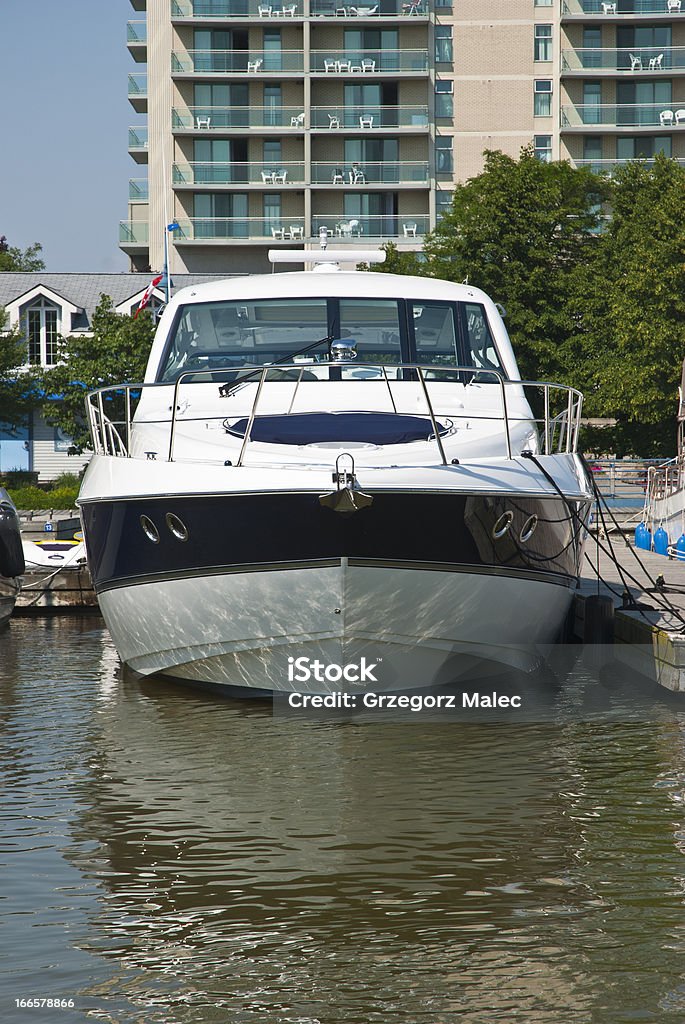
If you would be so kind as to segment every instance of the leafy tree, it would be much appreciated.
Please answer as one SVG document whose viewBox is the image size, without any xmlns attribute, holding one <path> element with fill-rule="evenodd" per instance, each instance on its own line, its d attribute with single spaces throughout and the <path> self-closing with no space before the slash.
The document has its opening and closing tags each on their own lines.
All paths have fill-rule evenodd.
<svg viewBox="0 0 685 1024">
<path fill-rule="evenodd" d="M 414 251 L 400 251 L 394 243 L 389 242 L 380 247 L 386 252 L 386 258 L 384 264 L 375 264 L 370 266 L 366 264 L 359 264 L 359 269 L 365 270 L 370 269 L 374 271 L 387 273 L 416 276 L 426 275 L 426 265 L 423 255 Z"/>
<path fill-rule="evenodd" d="M 27 359 L 26 343 L 19 330 L 15 328 L 9 329 L 6 311 L 0 306 L 0 422 L 13 428 L 22 424 L 35 401 L 35 384 L 34 375 L 21 370 Z"/>
<path fill-rule="evenodd" d="M 610 194 L 606 180 L 585 169 L 574 169 L 566 162 L 545 163 L 536 158 L 532 148 L 525 148 L 517 161 L 499 152 L 486 152 L 483 173 L 455 188 L 452 207 L 425 242 L 426 274 L 446 280 L 465 281 L 482 289 L 506 308 L 508 329 L 514 343 L 523 377 L 564 379 L 569 369 L 564 345 L 574 326 L 569 319 L 569 298 L 575 291 L 574 274 L 597 244 L 598 206 Z"/>
<path fill-rule="evenodd" d="M 685 189 L 685 170 L 675 161 L 659 155 L 651 168 L 643 162 L 629 162 L 614 173 L 611 214 L 591 261 L 578 273 L 574 317 L 579 330 L 572 344 L 578 354 L 589 414 L 616 417 L 619 425 L 609 436 L 617 452 L 656 456 L 674 453 L 675 420 L 682 361 L 685 354 L 685 227 L 681 213 Z"/>
<path fill-rule="evenodd" d="M 17 247 L 12 247 L 8 245 L 4 236 L 0 240 L 0 272 L 16 271 L 23 272 L 33 272 L 45 269 L 45 264 L 41 256 L 43 246 L 37 242 L 29 246 L 23 251 Z"/>
<path fill-rule="evenodd" d="M 47 398 L 45 413 L 47 421 L 61 428 L 74 439 L 74 446 L 80 450 L 89 446 L 89 435 L 85 417 L 85 398 L 88 391 L 120 383 L 136 383 L 142 381 L 155 330 L 155 324 L 149 311 L 145 310 L 137 317 L 118 314 L 114 309 L 112 299 L 103 294 L 93 317 L 93 336 L 74 336 L 61 339 L 58 348 L 58 365 L 43 374 L 43 385 Z"/>
</svg>

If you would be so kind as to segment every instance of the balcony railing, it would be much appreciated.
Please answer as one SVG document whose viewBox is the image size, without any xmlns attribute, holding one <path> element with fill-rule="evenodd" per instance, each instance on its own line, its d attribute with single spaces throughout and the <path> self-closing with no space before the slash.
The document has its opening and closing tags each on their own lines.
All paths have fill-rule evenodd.
<svg viewBox="0 0 685 1024">
<path fill-rule="evenodd" d="M 406 214 L 387 216 L 344 216 L 322 213 L 312 217 L 312 238 L 319 238 L 319 232 L 324 226 L 328 231 L 329 237 L 342 240 L 375 239 L 414 239 L 425 235 L 429 229 L 429 218 L 427 214 Z"/>
<path fill-rule="evenodd" d="M 251 106 L 230 107 L 208 106 L 209 107 L 173 108 L 172 113 L 172 130 L 218 130 L 241 129 L 253 127 L 266 128 L 289 128 L 295 131 L 304 129 L 305 123 L 303 107 L 271 106 L 267 107 Z"/>
<path fill-rule="evenodd" d="M 310 64 L 310 71 L 332 74 L 353 74 L 370 75 L 381 72 L 426 72 L 428 68 L 428 51 L 424 49 L 403 49 L 399 50 L 385 49 L 341 50 L 337 52 L 331 49 L 311 51 Z"/>
<path fill-rule="evenodd" d="M 147 25 L 145 21 L 129 21 L 127 24 L 127 44 L 145 44 L 147 41 Z"/>
<path fill-rule="evenodd" d="M 575 166 L 589 168 L 595 173 L 603 173 L 611 175 L 615 169 L 623 166 L 628 163 L 635 162 L 636 158 L 648 168 L 654 166 L 654 158 L 646 158 L 638 157 L 631 159 L 584 159 L 574 160 Z M 681 166 L 685 166 L 685 158 L 678 158 L 676 162 Z"/>
<path fill-rule="evenodd" d="M 147 75 L 143 73 L 128 74 L 128 95 L 129 99 L 143 99 L 147 97 Z"/>
<path fill-rule="evenodd" d="M 259 3 L 255 0 L 171 0 L 171 13 L 172 19 L 194 18 L 255 20 L 261 17 L 270 17 L 303 18 L 303 0 L 296 2 L 282 0 Z"/>
<path fill-rule="evenodd" d="M 423 0 L 415 2 L 403 2 L 399 0 L 395 2 L 368 2 L 351 5 L 333 0 L 310 0 L 310 10 L 313 17 L 322 17 L 354 18 L 361 17 L 428 17 L 428 4 Z"/>
<path fill-rule="evenodd" d="M 279 51 L 269 50 L 193 50 L 185 52 L 172 52 L 172 74 L 229 73 L 229 74 L 302 72 L 304 67 L 302 50 L 283 50 Z"/>
<path fill-rule="evenodd" d="M 148 143 L 148 130 L 147 126 L 137 126 L 128 128 L 128 150 L 141 149 L 147 149 Z"/>
<path fill-rule="evenodd" d="M 263 161 L 243 163 L 194 162 L 187 164 L 173 164 L 172 177 L 174 185 L 179 186 L 246 184 L 259 184 L 269 188 L 280 187 L 291 184 L 302 184 L 305 180 L 305 166 L 303 162 L 289 162 L 267 165 Z"/>
<path fill-rule="evenodd" d="M 658 72 L 685 68 L 685 47 L 668 47 L 660 48 L 655 46 L 650 48 L 618 49 L 583 48 L 572 50 L 563 50 L 561 55 L 562 73 L 572 71 L 598 70 L 629 71 L 641 74 L 647 71 Z"/>
<path fill-rule="evenodd" d="M 681 127 L 685 132 L 685 108 L 679 108 L 675 104 L 635 104 L 562 106 L 561 111 L 561 129 L 567 128 L 592 126 L 604 129 L 622 127 L 639 127 L 664 128 Z"/>
<path fill-rule="evenodd" d="M 123 244 L 130 245 L 147 244 L 149 239 L 148 224 L 146 221 L 121 221 L 119 227 L 119 241 Z"/>
<path fill-rule="evenodd" d="M 149 192 L 148 179 L 129 179 L 129 202 L 147 202 L 149 198 Z"/>
<path fill-rule="evenodd" d="M 337 107 L 333 105 L 313 107 L 310 112 L 311 128 L 332 130 L 343 129 L 367 130 L 382 128 L 409 127 L 428 128 L 428 107 L 424 105 L 412 106 L 378 106 L 368 104 L 364 106 Z"/>
<path fill-rule="evenodd" d="M 281 0 L 259 3 L 254 0 L 171 0 L 171 19 L 223 18 L 252 20 L 262 17 L 303 17 L 304 1 L 300 0 L 294 4 Z M 334 0 L 311 0 L 310 12 L 313 17 L 330 17 L 347 18 L 370 17 L 390 18 L 403 17 L 427 17 L 429 12 L 427 0 L 389 0 L 379 3 L 366 2 L 352 5 L 339 3 Z"/>
<path fill-rule="evenodd" d="M 230 217 L 208 218 L 192 218 L 188 220 L 176 220 L 180 227 L 175 233 L 176 244 L 186 241 L 248 239 L 263 240 L 304 239 L 305 222 L 301 216 L 289 217 L 285 215 L 279 218 Z"/>
<path fill-rule="evenodd" d="M 676 0 L 672 0 L 669 6 L 669 0 L 617 0 L 613 3 L 600 0 L 562 0 L 562 15 L 595 15 L 604 16 L 623 15 L 627 16 L 669 14 L 676 16 L 681 12 Z M 681 3 L 682 13 L 685 14 L 685 3 Z"/>
<path fill-rule="evenodd" d="M 427 185 L 429 181 L 429 167 L 427 162 L 392 162 L 388 161 L 366 162 L 353 166 L 343 164 L 339 161 L 313 162 L 311 166 L 311 180 L 313 184 L 360 187 L 365 185 L 388 184 L 420 184 Z"/>
<path fill-rule="evenodd" d="M 284 240 L 303 241 L 307 236 L 305 219 L 301 216 L 291 216 L 284 215 L 279 218 L 230 217 L 210 218 L 192 218 L 188 220 L 177 220 L 180 229 L 175 232 L 175 244 L 191 241 L 269 240 Z M 344 241 L 357 241 L 361 238 L 412 240 L 425 235 L 429 228 L 428 214 L 366 217 L 347 217 L 334 213 L 317 215 L 312 219 L 311 238 L 319 241 L 319 229 L 326 226 L 330 237 Z M 129 230 L 132 222 L 127 222 Z"/>
</svg>

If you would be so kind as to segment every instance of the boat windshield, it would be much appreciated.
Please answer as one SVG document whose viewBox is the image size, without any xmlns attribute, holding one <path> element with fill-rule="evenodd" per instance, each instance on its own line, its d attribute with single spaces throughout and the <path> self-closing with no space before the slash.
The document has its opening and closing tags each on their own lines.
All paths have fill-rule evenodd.
<svg viewBox="0 0 685 1024">
<path fill-rule="evenodd" d="M 329 338 L 354 339 L 358 363 L 393 364 L 418 362 L 423 365 L 450 366 L 462 364 L 501 369 L 500 363 L 482 306 L 433 301 L 423 302 L 402 299 L 336 298 L 307 298 L 289 297 L 196 303 L 181 307 L 166 347 L 158 377 L 159 382 L 174 382 L 182 373 L 204 371 L 212 376 L 203 379 L 231 380 L 241 368 L 289 362 L 291 357 L 310 348 L 302 362 L 328 362 L 329 356 L 326 342 Z M 315 342 L 324 338 L 318 350 Z"/>
</svg>

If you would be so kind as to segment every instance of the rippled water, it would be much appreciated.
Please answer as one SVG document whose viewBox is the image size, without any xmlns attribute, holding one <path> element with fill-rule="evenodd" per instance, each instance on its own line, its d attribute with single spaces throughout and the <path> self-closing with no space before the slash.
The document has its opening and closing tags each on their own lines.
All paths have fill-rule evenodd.
<svg viewBox="0 0 685 1024">
<path fill-rule="evenodd" d="M 608 1024 L 685 1020 L 685 742 L 685 703 L 660 702 L 642 719 L 520 726 L 447 723 L 331 722 L 273 718 L 267 704 L 227 702 L 124 676 L 98 619 L 19 620 L 0 636 L 0 681 L 2 696 L 0 867 L 0 1021 L 98 1021 L 153 1024 L 317 1024 L 430 1024 L 499 1022 Z M 14 1000 L 33 997 L 74 999 L 74 1009 L 20 1009 Z"/>
</svg>

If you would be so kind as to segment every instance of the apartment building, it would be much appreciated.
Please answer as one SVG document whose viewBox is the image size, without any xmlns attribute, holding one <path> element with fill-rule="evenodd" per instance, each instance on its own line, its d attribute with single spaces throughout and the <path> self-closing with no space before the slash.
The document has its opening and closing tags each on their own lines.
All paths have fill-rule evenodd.
<svg viewBox="0 0 685 1024">
<path fill-rule="evenodd" d="M 129 75 L 129 99 L 141 120 L 129 129 L 129 152 L 147 176 L 130 180 L 128 219 L 121 224 L 120 243 L 134 270 L 161 269 L 168 244 L 172 273 L 252 272 L 266 270 L 268 248 L 293 245 L 318 246 L 322 232 L 339 247 L 393 242 L 401 249 L 416 249 L 450 202 L 453 186 L 481 171 L 484 149 L 499 149 L 513 156 L 531 143 L 540 159 L 563 159 L 609 168 L 617 161 L 663 152 L 680 156 L 679 127 L 685 128 L 685 85 L 678 69 L 685 68 L 685 21 L 679 0 L 369 0 L 355 6 L 336 0 L 130 0 L 138 16 L 128 24 L 128 47 L 141 70 Z"/>
</svg>

